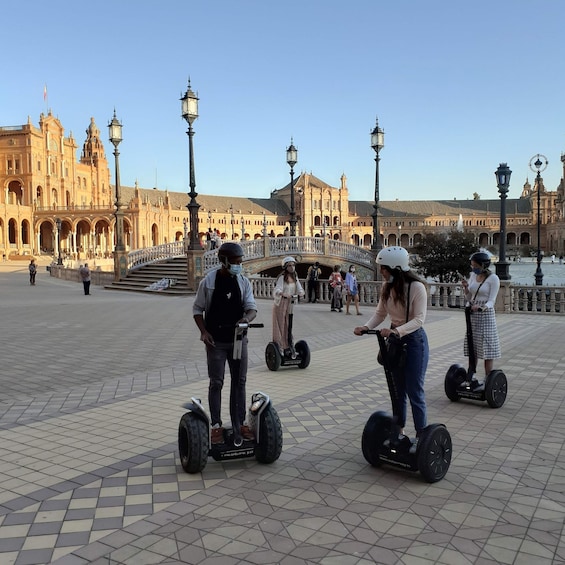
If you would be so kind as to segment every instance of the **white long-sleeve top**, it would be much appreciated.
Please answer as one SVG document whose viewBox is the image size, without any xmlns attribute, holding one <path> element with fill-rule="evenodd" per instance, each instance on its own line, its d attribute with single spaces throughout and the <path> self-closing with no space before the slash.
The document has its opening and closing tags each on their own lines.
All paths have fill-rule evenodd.
<svg viewBox="0 0 565 565">
<path fill-rule="evenodd" d="M 396 303 L 391 295 L 386 302 L 381 298 L 378 303 L 375 312 L 368 322 L 364 324 L 368 329 L 373 329 L 378 326 L 385 320 L 388 315 L 392 324 L 401 337 L 417 330 L 423 326 L 427 311 L 427 294 L 425 285 L 418 281 L 413 281 L 410 286 L 410 295 L 408 317 L 408 322 L 406 322 L 407 315 L 406 306 L 403 306 L 400 302 Z M 406 283 L 404 289 L 406 295 L 408 291 L 408 283 Z"/>
<path fill-rule="evenodd" d="M 477 280 L 477 276 L 475 273 L 471 272 L 468 282 L 467 292 L 465 294 L 466 301 L 471 305 L 476 305 L 488 308 L 494 308 L 495 301 L 500 287 L 500 278 L 492 272 L 482 283 Z"/>
</svg>

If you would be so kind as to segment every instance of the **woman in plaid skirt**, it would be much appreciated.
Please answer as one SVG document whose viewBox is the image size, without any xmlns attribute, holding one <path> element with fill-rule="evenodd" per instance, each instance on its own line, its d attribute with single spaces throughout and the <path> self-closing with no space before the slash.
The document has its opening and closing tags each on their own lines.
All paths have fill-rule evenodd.
<svg viewBox="0 0 565 565">
<path fill-rule="evenodd" d="M 494 359 L 501 358 L 501 352 L 494 307 L 496 299 L 500 286 L 500 281 L 498 276 L 490 271 L 490 256 L 484 252 L 477 252 L 470 256 L 471 273 L 468 281 L 463 279 L 462 284 L 465 294 L 466 301 L 471 310 L 471 323 L 473 340 L 475 351 L 475 359 L 484 359 L 485 375 L 488 376 L 493 369 Z M 469 353 L 467 336 L 465 336 L 464 347 L 464 353 L 467 357 Z"/>
</svg>

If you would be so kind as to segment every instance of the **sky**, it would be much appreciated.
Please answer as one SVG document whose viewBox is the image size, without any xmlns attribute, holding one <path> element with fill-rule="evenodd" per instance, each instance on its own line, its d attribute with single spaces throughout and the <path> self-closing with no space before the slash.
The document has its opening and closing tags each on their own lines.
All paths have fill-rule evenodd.
<svg viewBox="0 0 565 565">
<path fill-rule="evenodd" d="M 50 109 L 79 145 L 78 157 L 92 116 L 99 127 L 114 178 L 114 159 L 107 126 L 115 111 L 124 128 L 119 159 L 121 185 L 189 192 L 188 126 L 181 116 L 181 101 L 189 81 L 199 97 L 199 118 L 193 123 L 196 191 L 202 194 L 265 198 L 291 181 L 285 152 L 292 139 L 299 152 L 294 173 L 309 172 L 336 188 L 346 174 L 350 200 L 373 200 L 375 190 L 375 155 L 369 140 L 377 118 L 385 133 L 385 146 L 380 153 L 380 200 L 471 199 L 476 192 L 484 199 L 499 197 L 494 173 L 500 162 L 507 162 L 512 171 L 509 198 L 518 198 L 527 179 L 534 181 L 528 162 L 539 152 L 550 162 L 542 177 L 547 190 L 556 189 L 564 172 L 560 158 L 565 149 L 565 40 L 564 36 L 565 4 L 562 0 L 476 0 L 468 3 L 449 0 L 289 0 L 282 2 L 258 0 L 104 0 L 89 4 L 72 0 L 11 2 L 3 8 L 4 69 L 0 91 L 0 127 L 25 124 L 29 116 L 36 127 L 41 113 Z"/>
</svg>

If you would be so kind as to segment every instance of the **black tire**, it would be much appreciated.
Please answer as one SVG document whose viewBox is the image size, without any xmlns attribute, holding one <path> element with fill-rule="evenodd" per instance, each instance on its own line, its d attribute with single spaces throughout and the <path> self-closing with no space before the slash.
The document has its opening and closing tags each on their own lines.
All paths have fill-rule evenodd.
<svg viewBox="0 0 565 565">
<path fill-rule="evenodd" d="M 446 396 L 453 402 L 457 402 L 460 398 L 457 392 L 457 389 L 467 377 L 467 372 L 460 364 L 454 364 L 450 366 L 444 381 L 444 388 Z"/>
<path fill-rule="evenodd" d="M 485 382 L 485 398 L 488 404 L 492 408 L 499 408 L 504 404 L 507 394 L 507 379 L 504 373 L 499 370 L 493 370 L 488 375 Z"/>
<path fill-rule="evenodd" d="M 185 472 L 193 474 L 202 471 L 205 467 L 207 463 L 209 450 L 209 430 L 206 422 L 192 412 L 187 412 L 182 417 L 179 424 L 178 441 L 179 453 L 181 464 Z"/>
<path fill-rule="evenodd" d="M 364 428 L 362 435 L 362 453 L 368 463 L 376 468 L 381 465 L 379 454 L 382 446 L 384 442 L 390 435 L 392 423 L 392 417 L 384 412 L 380 411 L 372 414 L 369 418 Z"/>
<path fill-rule="evenodd" d="M 266 363 L 268 368 L 272 371 L 276 371 L 280 368 L 282 360 L 280 352 L 277 344 L 271 342 L 266 346 L 265 357 Z"/>
<path fill-rule="evenodd" d="M 309 366 L 311 358 L 310 352 L 308 344 L 304 340 L 300 340 L 295 344 L 295 348 L 297 355 L 302 359 L 298 366 L 301 369 L 307 368 Z"/>
<path fill-rule="evenodd" d="M 283 437 L 281 421 L 274 407 L 270 404 L 260 415 L 259 439 L 255 448 L 255 456 L 257 461 L 264 464 L 268 464 L 272 463 L 278 459 L 281 453 L 283 444 Z"/>
<path fill-rule="evenodd" d="M 449 468 L 452 455 L 452 444 L 451 437 L 446 427 L 441 424 L 432 424 L 423 430 L 419 439 L 416 455 L 419 472 L 427 482 L 432 483 L 442 480 Z"/>
</svg>

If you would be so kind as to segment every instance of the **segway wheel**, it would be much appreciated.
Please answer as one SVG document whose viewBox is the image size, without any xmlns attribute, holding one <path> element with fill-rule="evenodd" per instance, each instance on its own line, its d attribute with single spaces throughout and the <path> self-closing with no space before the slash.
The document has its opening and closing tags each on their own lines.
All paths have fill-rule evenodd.
<svg viewBox="0 0 565 565">
<path fill-rule="evenodd" d="M 372 414 L 369 418 L 364 428 L 362 435 L 362 453 L 368 463 L 376 468 L 381 465 L 379 454 L 384 441 L 390 436 L 392 423 L 392 417 L 384 412 L 380 411 Z"/>
<path fill-rule="evenodd" d="M 457 392 L 458 387 L 461 385 L 466 378 L 467 374 L 466 370 L 460 364 L 452 364 L 447 373 L 444 382 L 444 388 L 446 396 L 452 401 L 455 402 L 460 398 Z"/>
<path fill-rule="evenodd" d="M 281 420 L 271 403 L 260 415 L 259 439 L 255 448 L 255 457 L 257 461 L 264 464 L 268 464 L 272 463 L 278 459 L 282 451 L 283 439 Z"/>
<path fill-rule="evenodd" d="M 277 344 L 271 342 L 266 346 L 265 357 L 266 363 L 268 368 L 272 371 L 276 371 L 280 368 L 282 360 L 280 352 Z"/>
<path fill-rule="evenodd" d="M 193 474 L 202 471 L 205 467 L 207 462 L 209 450 L 209 434 L 206 422 L 192 412 L 188 412 L 182 416 L 179 424 L 178 441 L 179 453 L 181 464 L 185 472 Z"/>
<path fill-rule="evenodd" d="M 450 434 L 446 427 L 442 424 L 433 424 L 422 430 L 416 453 L 418 469 L 420 473 L 427 482 L 432 483 L 439 481 L 446 475 L 450 465 L 452 454 L 452 443 Z"/>
<path fill-rule="evenodd" d="M 507 379 L 504 373 L 499 370 L 493 370 L 488 375 L 485 382 L 485 398 L 488 404 L 492 408 L 499 408 L 504 404 L 507 394 Z"/>
<path fill-rule="evenodd" d="M 309 366 L 311 358 L 309 347 L 308 344 L 303 340 L 299 340 L 295 345 L 295 349 L 298 356 L 300 357 L 301 361 L 298 366 L 301 369 L 307 368 Z"/>
</svg>

